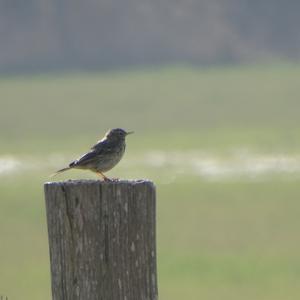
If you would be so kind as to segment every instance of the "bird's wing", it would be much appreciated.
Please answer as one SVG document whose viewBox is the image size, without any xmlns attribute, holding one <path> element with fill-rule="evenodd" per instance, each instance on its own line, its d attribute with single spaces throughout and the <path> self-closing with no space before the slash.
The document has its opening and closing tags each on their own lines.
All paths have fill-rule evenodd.
<svg viewBox="0 0 300 300">
<path fill-rule="evenodd" d="M 110 143 L 106 140 L 101 140 L 91 148 L 92 151 L 97 153 L 97 155 L 108 154 L 109 154 L 114 151 L 113 147 L 112 147 L 111 143 Z"/>
<path fill-rule="evenodd" d="M 91 147 L 91 150 L 96 150 L 103 147 L 103 146 L 107 144 L 107 140 L 103 139 L 98 141 L 97 142 L 97 143 Z"/>
<path fill-rule="evenodd" d="M 94 151 L 90 151 L 80 157 L 74 161 L 70 163 L 69 167 L 73 167 L 81 165 L 85 165 L 89 163 L 95 159 L 95 158 L 98 154 Z"/>
</svg>

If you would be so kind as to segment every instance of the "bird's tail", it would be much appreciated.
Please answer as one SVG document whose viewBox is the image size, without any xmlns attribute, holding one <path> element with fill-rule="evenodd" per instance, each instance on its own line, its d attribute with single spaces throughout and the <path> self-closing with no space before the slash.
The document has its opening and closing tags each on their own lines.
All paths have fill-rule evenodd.
<svg viewBox="0 0 300 300">
<path fill-rule="evenodd" d="M 66 168 L 61 169 L 50 175 L 50 177 L 53 177 L 61 173 L 71 169 L 70 167 L 66 167 Z"/>
</svg>

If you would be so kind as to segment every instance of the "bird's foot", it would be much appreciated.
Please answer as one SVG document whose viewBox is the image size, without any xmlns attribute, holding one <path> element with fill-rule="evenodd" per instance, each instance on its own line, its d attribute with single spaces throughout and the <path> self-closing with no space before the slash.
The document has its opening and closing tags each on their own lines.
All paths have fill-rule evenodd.
<svg viewBox="0 0 300 300">
<path fill-rule="evenodd" d="M 116 182 L 120 180 L 119 178 L 111 178 L 110 181 Z"/>
<path fill-rule="evenodd" d="M 102 180 L 107 182 L 112 181 L 111 179 L 107 177 L 101 172 L 99 172 L 95 173 L 99 176 L 101 181 L 102 181 Z"/>
<path fill-rule="evenodd" d="M 103 181 L 108 182 L 115 182 L 119 181 L 119 178 L 109 178 L 105 176 L 102 172 L 97 172 L 97 174 Z"/>
</svg>

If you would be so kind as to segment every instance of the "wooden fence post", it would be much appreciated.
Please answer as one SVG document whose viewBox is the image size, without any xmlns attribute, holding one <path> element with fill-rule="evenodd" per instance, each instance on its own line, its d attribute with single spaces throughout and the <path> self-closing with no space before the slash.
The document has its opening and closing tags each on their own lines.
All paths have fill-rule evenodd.
<svg viewBox="0 0 300 300">
<path fill-rule="evenodd" d="M 119 181 L 107 182 L 91 180 L 76 180 L 70 181 L 45 183 L 45 194 L 51 267 L 52 289 L 53 300 L 157 300 L 156 247 L 156 217 L 155 210 L 156 205 L 155 186 L 151 181 Z"/>
</svg>

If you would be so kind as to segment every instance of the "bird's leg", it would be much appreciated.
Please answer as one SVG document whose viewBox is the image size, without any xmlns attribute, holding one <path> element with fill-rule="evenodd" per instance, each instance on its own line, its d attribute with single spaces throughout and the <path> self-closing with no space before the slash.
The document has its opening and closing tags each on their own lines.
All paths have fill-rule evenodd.
<svg viewBox="0 0 300 300">
<path fill-rule="evenodd" d="M 111 181 L 111 179 L 110 179 L 103 174 L 103 173 L 99 171 L 95 173 L 97 173 L 97 175 L 98 175 L 105 181 Z"/>
</svg>

